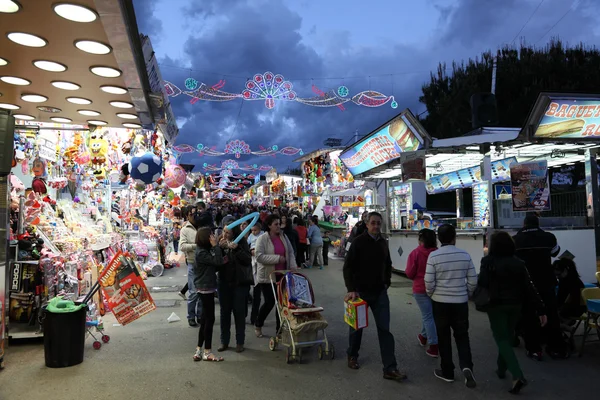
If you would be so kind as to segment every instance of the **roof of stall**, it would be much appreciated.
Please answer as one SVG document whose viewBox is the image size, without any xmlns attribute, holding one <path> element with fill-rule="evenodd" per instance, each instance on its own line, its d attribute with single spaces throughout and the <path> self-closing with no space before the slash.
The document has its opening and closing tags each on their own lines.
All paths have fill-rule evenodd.
<svg viewBox="0 0 600 400">
<path fill-rule="evenodd" d="M 487 127 L 476 129 L 463 136 L 445 139 L 433 139 L 426 153 L 427 176 L 437 175 L 475 166 L 483 160 L 482 148 L 488 146 L 492 161 L 514 157 L 520 161 L 547 160 L 550 167 L 583 161 L 587 149 L 600 148 L 598 137 L 583 131 L 595 128 L 595 118 L 588 116 L 600 109 L 600 95 L 562 94 L 541 93 L 533 107 L 524 128 Z M 355 176 L 355 179 L 368 180 L 401 178 L 401 160 L 399 158 Z M 543 125 L 546 129 L 549 125 L 573 121 L 576 117 L 581 123 L 575 130 L 567 130 L 550 137 L 548 133 L 538 135 L 538 131 Z M 550 109 L 553 105 L 557 111 L 562 106 L 564 111 L 573 109 L 571 116 L 552 119 Z M 575 116 L 576 107 L 583 108 L 580 116 Z"/>
<path fill-rule="evenodd" d="M 344 149 L 344 147 L 339 146 L 337 147 L 329 147 L 316 150 L 302 156 L 294 160 L 294 162 L 305 162 L 309 160 L 320 156 L 326 154 L 330 153 L 334 151 L 339 150 L 340 151 Z"/>
<path fill-rule="evenodd" d="M 32 117 L 41 122 L 69 122 L 86 125 L 88 121 L 105 121 L 107 126 L 122 127 L 124 123 L 140 124 L 150 128 L 155 123 L 149 93 L 150 89 L 133 7 L 129 0 L 78 0 L 72 3 L 68 2 L 58 3 L 53 0 L 20 2 L 19 10 L 13 13 L 0 13 L 0 56 L 8 63 L 0 68 L 0 102 L 19 107 L 11 113 Z M 110 93 L 100 88 L 108 86 L 125 89 L 122 94 Z M 94 67 L 108 67 L 97 72 L 110 74 L 101 76 L 91 72 Z M 28 102 L 22 99 L 26 94 L 39 95 Z M 77 103 L 66 100 L 72 97 L 83 99 Z M 132 114 L 124 118 L 118 115 L 123 114 Z M 62 120 L 52 121 L 56 116 Z"/>
</svg>

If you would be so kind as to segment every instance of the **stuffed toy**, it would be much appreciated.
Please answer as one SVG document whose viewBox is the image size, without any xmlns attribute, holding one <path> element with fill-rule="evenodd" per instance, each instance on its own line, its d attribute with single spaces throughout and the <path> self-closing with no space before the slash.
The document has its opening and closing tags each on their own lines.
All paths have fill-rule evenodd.
<svg viewBox="0 0 600 400">
<path fill-rule="evenodd" d="M 40 158 L 36 158 L 33 162 L 32 172 L 34 173 L 34 178 L 32 182 L 32 188 L 35 193 L 42 194 L 47 194 L 47 186 L 45 181 L 46 171 L 46 163 Z"/>
<path fill-rule="evenodd" d="M 106 162 L 108 151 L 108 141 L 99 133 L 94 132 L 90 135 L 89 144 L 88 146 L 90 150 L 91 156 L 91 163 L 93 167 L 103 166 Z"/>
</svg>

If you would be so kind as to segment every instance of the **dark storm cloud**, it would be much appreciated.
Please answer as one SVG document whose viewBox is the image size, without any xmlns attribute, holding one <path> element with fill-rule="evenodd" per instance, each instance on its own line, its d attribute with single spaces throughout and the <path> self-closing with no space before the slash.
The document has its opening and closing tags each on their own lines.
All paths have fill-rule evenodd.
<svg viewBox="0 0 600 400">
<path fill-rule="evenodd" d="M 147 35 L 151 37 L 157 43 L 163 28 L 161 20 L 155 16 L 156 3 L 155 1 L 139 0 L 135 1 L 134 8 L 139 32 Z"/>
</svg>

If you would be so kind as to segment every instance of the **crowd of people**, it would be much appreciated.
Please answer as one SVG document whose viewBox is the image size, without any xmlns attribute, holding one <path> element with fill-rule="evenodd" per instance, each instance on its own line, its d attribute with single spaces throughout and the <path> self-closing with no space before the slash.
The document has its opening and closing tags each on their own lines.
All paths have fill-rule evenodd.
<svg viewBox="0 0 600 400">
<path fill-rule="evenodd" d="M 422 329 L 417 335 L 418 344 L 426 348 L 426 355 L 440 359 L 440 368 L 433 370 L 436 377 L 449 383 L 455 380 L 451 337 L 453 333 L 460 365 L 466 387 L 476 387 L 469 335 L 469 300 L 474 298 L 479 310 L 487 313 L 498 352 L 496 375 L 503 380 L 509 371 L 513 378 L 510 393 L 517 394 L 528 384 L 514 351 L 522 336 L 529 358 L 543 360 L 542 346 L 552 358 L 567 358 L 570 352 L 562 331 L 586 310 L 579 304 L 579 294 L 583 286 L 573 260 L 566 257 L 551 261 L 560 251 L 556 238 L 539 227 L 539 218 L 530 214 L 524 221 L 524 227 L 513 237 L 501 230 L 491 235 L 478 275 L 470 255 L 456 246 L 456 229 L 450 225 L 442 225 L 436 230 L 423 229 L 418 235 L 419 245 L 408 257 L 406 276 L 413 281 L 413 295 L 421 313 Z M 209 210 L 203 202 L 181 209 L 184 223 L 179 232 L 179 250 L 185 254 L 189 281 L 180 294 L 188 301 L 188 322 L 191 327 L 199 327 L 198 341 L 193 360 L 224 361 L 212 352 L 212 337 L 215 318 L 215 297 L 219 299 L 221 328 L 219 352 L 230 349 L 232 313 L 235 326 L 236 352 L 244 351 L 248 307 L 250 303 L 250 321 L 257 337 L 263 337 L 263 326 L 275 306 L 276 296 L 271 283 L 284 277 L 278 271 L 327 266 L 328 235 L 320 232 L 318 216 L 295 212 L 239 207 Z M 399 371 L 395 355 L 395 341 L 390 329 L 390 303 L 387 291 L 391 284 L 392 262 L 387 240 L 381 232 L 383 218 L 378 212 L 364 213 L 349 235 L 343 273 L 347 293 L 344 301 L 364 299 L 371 309 L 377 330 L 383 367 L 383 378 L 398 381 L 406 380 L 406 374 Z M 348 367 L 355 370 L 361 368 L 358 360 L 363 330 L 349 327 Z M 248 221 L 236 226 L 231 223 L 253 212 L 260 212 L 260 218 L 247 233 Z M 281 326 L 276 312 L 276 332 Z"/>
</svg>

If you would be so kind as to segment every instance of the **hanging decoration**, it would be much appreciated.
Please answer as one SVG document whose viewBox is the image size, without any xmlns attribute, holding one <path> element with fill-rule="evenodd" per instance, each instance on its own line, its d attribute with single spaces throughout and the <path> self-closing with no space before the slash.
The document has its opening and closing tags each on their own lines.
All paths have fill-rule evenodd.
<svg viewBox="0 0 600 400">
<path fill-rule="evenodd" d="M 130 167 L 129 169 L 131 178 L 138 184 L 151 184 L 155 182 L 161 177 L 163 162 L 161 158 L 150 152 L 147 152 L 141 156 L 132 158 Z"/>
<path fill-rule="evenodd" d="M 166 186 L 173 189 L 183 186 L 186 180 L 186 172 L 181 166 L 173 164 L 169 164 L 165 169 L 164 177 Z"/>
<path fill-rule="evenodd" d="M 220 167 L 215 164 L 211 165 L 207 163 L 203 163 L 203 169 L 206 171 L 234 170 L 257 171 L 270 171 L 273 167 L 269 165 L 260 165 L 255 164 L 243 166 L 240 166 L 235 160 L 229 159 L 221 162 L 221 166 Z"/>
<path fill-rule="evenodd" d="M 277 145 L 266 148 L 259 145 L 259 150 L 252 150 L 243 140 L 234 140 L 235 144 L 228 143 L 223 151 L 216 150 L 216 145 L 210 148 L 200 144 L 196 145 L 195 147 L 189 144 L 180 144 L 172 147 L 173 150 L 179 153 L 191 153 L 195 151 L 204 156 L 222 156 L 228 154 L 234 154 L 236 158 L 240 158 L 241 154 L 246 154 L 258 156 L 274 156 L 278 154 L 289 156 L 298 155 L 305 155 L 302 149 L 290 146 L 287 146 L 280 149 Z"/>
<path fill-rule="evenodd" d="M 350 89 L 344 85 L 326 92 L 319 91 L 316 97 L 301 98 L 293 89 L 293 84 L 285 79 L 282 75 L 266 72 L 262 74 L 256 74 L 252 79 L 247 81 L 241 93 L 229 93 L 221 90 L 226 82 L 222 80 L 212 86 L 199 82 L 192 78 L 187 78 L 185 82 L 186 90 L 182 90 L 172 83 L 165 80 L 164 87 L 168 97 L 175 97 L 184 94 L 192 98 L 189 102 L 193 104 L 200 100 L 209 101 L 231 101 L 237 99 L 248 101 L 263 101 L 267 109 L 274 109 L 277 102 L 288 102 L 295 101 L 306 105 L 318 107 L 341 107 L 344 103 L 351 102 L 359 106 L 370 107 L 380 107 L 389 103 L 392 108 L 396 108 L 398 105 L 393 96 L 389 96 L 373 90 L 361 91 L 350 97 Z"/>
</svg>

